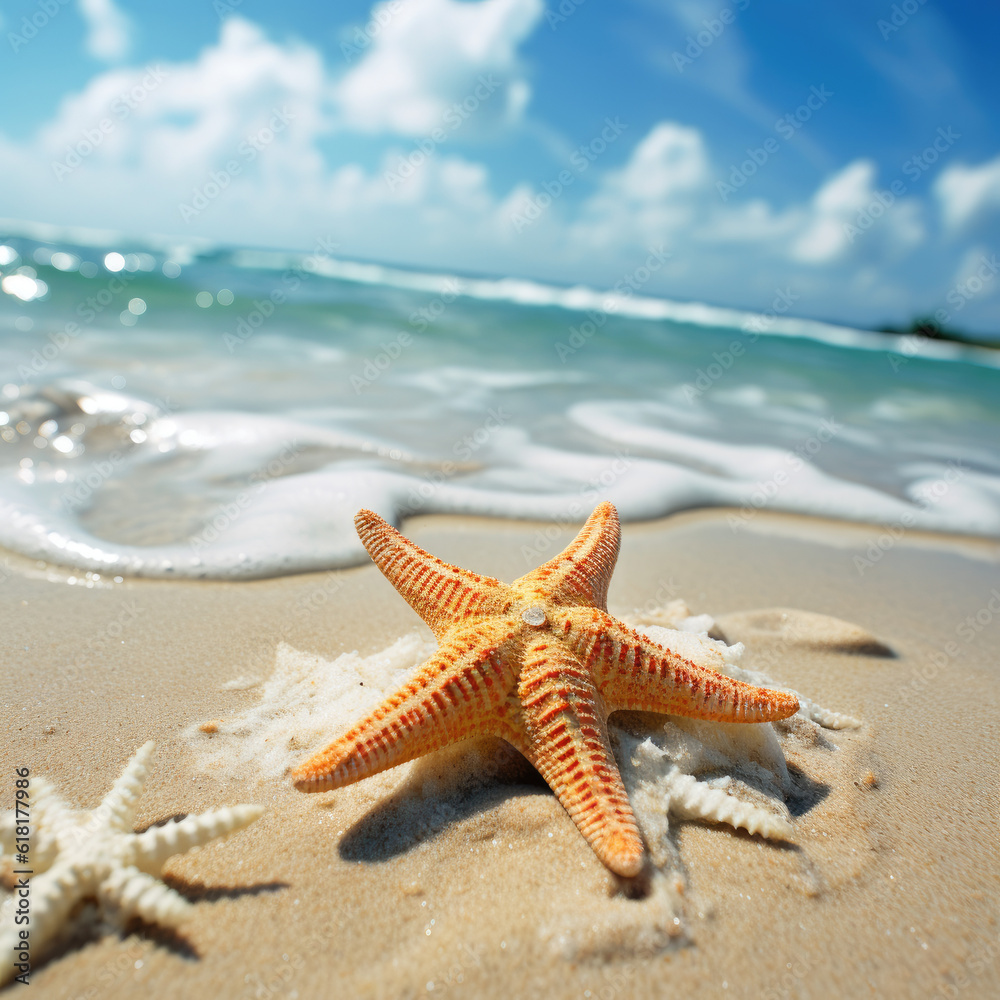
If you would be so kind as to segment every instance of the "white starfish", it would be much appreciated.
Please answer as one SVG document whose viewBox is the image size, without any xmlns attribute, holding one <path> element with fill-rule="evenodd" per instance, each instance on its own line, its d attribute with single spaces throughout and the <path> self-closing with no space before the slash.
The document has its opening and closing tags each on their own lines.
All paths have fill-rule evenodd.
<svg viewBox="0 0 1000 1000">
<path fill-rule="evenodd" d="M 778 724 L 712 724 L 674 716 L 651 732 L 648 725 L 630 726 L 626 718 L 614 719 L 613 732 L 619 743 L 616 755 L 627 790 L 655 864 L 660 867 L 673 860 L 667 835 L 669 818 L 706 820 L 744 829 L 768 839 L 791 840 L 794 832 L 784 798 L 791 785 L 780 738 L 796 732 L 859 727 L 859 720 L 827 710 L 759 672 L 738 666 L 744 650 L 742 642 L 730 646 L 707 635 L 715 623 L 709 615 L 690 617 L 682 601 L 658 612 L 654 620 L 669 621 L 673 628 L 639 624 L 652 616 L 634 618 L 636 630 L 696 663 L 704 663 L 729 676 L 762 687 L 788 691 L 798 697 L 800 708 L 793 717 Z"/>
<path fill-rule="evenodd" d="M 151 740 L 138 750 L 101 804 L 94 810 L 73 810 L 60 800 L 51 784 L 42 778 L 31 778 L 28 786 L 30 842 L 27 864 L 14 864 L 16 847 L 14 812 L 0 819 L 0 860 L 17 881 L 17 868 L 31 868 L 27 889 L 30 906 L 29 951 L 32 966 L 80 900 L 94 897 L 103 919 L 120 928 L 132 917 L 173 927 L 179 924 L 193 905 L 158 879 L 166 859 L 245 827 L 263 815 L 262 805 L 229 806 L 135 834 L 133 823 L 155 745 Z M 17 891 L 0 904 L 0 987 L 24 971 L 18 963 L 19 934 L 25 925 L 14 923 L 19 899 Z"/>
</svg>

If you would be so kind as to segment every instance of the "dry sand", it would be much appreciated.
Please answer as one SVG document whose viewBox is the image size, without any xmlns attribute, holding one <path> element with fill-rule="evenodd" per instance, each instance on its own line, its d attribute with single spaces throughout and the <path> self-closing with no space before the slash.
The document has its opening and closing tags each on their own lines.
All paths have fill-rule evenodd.
<svg viewBox="0 0 1000 1000">
<path fill-rule="evenodd" d="M 718 510 L 627 527 L 609 604 L 619 614 L 684 597 L 694 611 L 713 614 L 730 640 L 744 640 L 749 661 L 823 705 L 863 719 L 862 729 L 825 734 L 838 751 L 803 744 L 787 755 L 806 793 L 793 806 L 797 842 L 791 848 L 704 823 L 670 824 L 681 865 L 672 878 L 678 912 L 609 876 L 543 783 L 514 762 L 478 782 L 495 747 L 480 743 L 460 760 L 429 758 L 401 781 L 384 775 L 328 795 L 302 796 L 281 781 L 204 769 L 189 733 L 201 722 L 232 717 L 256 704 L 280 641 L 330 659 L 350 649 L 370 654 L 423 627 L 374 567 L 242 584 L 92 580 L 64 569 L 0 555 L 0 696 L 5 730 L 0 753 L 0 807 L 13 805 L 13 767 L 23 765 L 52 780 L 73 806 L 96 806 L 135 749 L 152 737 L 158 746 L 138 825 L 235 802 L 260 802 L 269 808 L 263 819 L 234 837 L 169 862 L 170 881 L 198 905 L 178 936 L 141 926 L 132 936 L 91 937 L 80 927 L 31 974 L 30 996 L 50 998 L 201 997 L 955 997 L 1000 997 L 998 722 L 1000 695 L 1000 545 L 914 534 L 889 544 L 861 573 L 857 565 L 879 530 L 761 513 L 735 533 Z M 574 530 L 547 539 L 543 525 L 425 517 L 407 523 L 407 534 L 442 558 L 510 581 L 558 551 Z M 838 617 L 862 630 L 823 635 L 823 622 L 748 611 L 786 607 Z M 658 922 L 670 944 L 650 948 L 647 929 Z"/>
</svg>

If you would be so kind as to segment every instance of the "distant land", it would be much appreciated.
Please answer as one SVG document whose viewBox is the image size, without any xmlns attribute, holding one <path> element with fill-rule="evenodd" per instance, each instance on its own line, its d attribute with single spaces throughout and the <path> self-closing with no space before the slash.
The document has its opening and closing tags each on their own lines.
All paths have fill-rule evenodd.
<svg viewBox="0 0 1000 1000">
<path fill-rule="evenodd" d="M 943 326 L 934 317 L 922 316 L 914 319 L 906 326 L 883 325 L 876 328 L 876 332 L 898 335 L 910 335 L 938 340 L 955 342 L 972 346 L 1000 349 L 1000 337 L 982 337 L 973 335 Z"/>
</svg>

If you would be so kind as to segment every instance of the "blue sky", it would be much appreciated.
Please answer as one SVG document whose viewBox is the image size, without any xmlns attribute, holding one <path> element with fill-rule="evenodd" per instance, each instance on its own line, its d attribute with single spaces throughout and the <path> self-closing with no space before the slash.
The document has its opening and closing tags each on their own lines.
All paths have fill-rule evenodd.
<svg viewBox="0 0 1000 1000">
<path fill-rule="evenodd" d="M 392 0 L 388 3 L 179 2 L 156 6 L 115 0 L 33 0 L 3 6 L 0 79 L 6 98 L 0 125 L 0 218 L 307 251 L 320 240 L 334 240 L 341 255 L 415 266 L 612 286 L 656 249 L 671 256 L 642 292 L 747 308 L 766 308 L 783 289 L 798 314 L 871 326 L 937 310 L 952 327 L 995 333 L 1000 327 L 1000 138 L 994 63 L 1000 13 L 993 5 L 847 2 L 825 6 L 755 0 L 624 0 L 618 3 L 527 0 Z"/>
</svg>

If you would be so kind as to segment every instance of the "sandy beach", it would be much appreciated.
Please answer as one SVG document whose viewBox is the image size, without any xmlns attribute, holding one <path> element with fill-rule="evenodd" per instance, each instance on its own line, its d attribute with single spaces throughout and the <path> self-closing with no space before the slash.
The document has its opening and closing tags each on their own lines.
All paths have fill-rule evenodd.
<svg viewBox="0 0 1000 1000">
<path fill-rule="evenodd" d="M 477 743 L 328 794 L 305 796 L 249 761 L 210 755 L 213 724 L 255 710 L 281 644 L 329 660 L 354 650 L 366 657 L 409 635 L 431 635 L 373 566 L 244 583 L 94 579 L 90 574 L 0 554 L 0 698 L 4 720 L 0 807 L 12 807 L 15 766 L 49 778 L 73 807 L 96 806 L 134 751 L 150 738 L 158 743 L 137 826 L 240 802 L 264 804 L 268 812 L 250 828 L 169 862 L 168 881 L 197 905 L 178 935 L 141 925 L 130 936 L 89 934 L 84 918 L 31 973 L 32 996 L 70 1000 L 110 997 L 483 997 L 984 998 L 1000 996 L 1000 775 L 1000 544 L 913 532 L 880 545 L 879 528 L 759 512 L 737 531 L 719 509 L 627 526 L 608 604 L 613 613 L 648 612 L 682 597 L 694 614 L 709 613 L 728 642 L 744 642 L 746 663 L 863 725 L 783 745 L 797 792 L 790 803 L 795 844 L 765 841 L 717 824 L 670 821 L 675 862 L 654 892 L 642 879 L 628 886 L 604 869 L 546 785 L 499 744 Z M 535 523 L 436 517 L 407 521 L 406 534 L 444 560 L 509 581 L 554 555 L 576 532 Z M 765 610 L 796 609 L 844 620 L 873 642 L 825 633 L 818 620 Z"/>
<path fill-rule="evenodd" d="M 784 5 L 513 0 L 372 0 L 364 5 L 34 0 L 1 8 L 8 94 L 0 137 L 0 1000 L 1000 1000 L 1000 102 L 993 86 L 1000 6 L 912 3 L 826 7 L 797 18 Z"/>
</svg>

